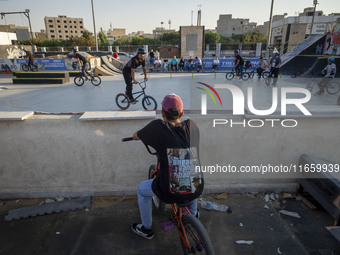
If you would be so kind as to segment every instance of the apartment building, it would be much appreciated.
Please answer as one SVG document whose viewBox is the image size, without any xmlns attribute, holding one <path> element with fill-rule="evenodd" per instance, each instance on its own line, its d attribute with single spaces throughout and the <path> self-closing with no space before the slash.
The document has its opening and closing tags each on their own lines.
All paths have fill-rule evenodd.
<svg viewBox="0 0 340 255">
<path fill-rule="evenodd" d="M 231 14 L 228 14 L 224 15 L 224 14 L 219 16 L 219 20 L 217 20 L 217 33 L 225 37 L 230 37 L 236 34 L 244 34 L 246 33 L 255 31 L 257 23 L 253 22 L 249 22 L 249 19 L 238 18 L 234 19 Z"/>
<path fill-rule="evenodd" d="M 48 39 L 68 39 L 72 37 L 81 37 L 85 29 L 84 27 L 83 20 L 82 18 L 72 18 L 62 15 L 57 16 L 59 17 L 46 17 L 44 18 L 47 36 Z"/>
</svg>

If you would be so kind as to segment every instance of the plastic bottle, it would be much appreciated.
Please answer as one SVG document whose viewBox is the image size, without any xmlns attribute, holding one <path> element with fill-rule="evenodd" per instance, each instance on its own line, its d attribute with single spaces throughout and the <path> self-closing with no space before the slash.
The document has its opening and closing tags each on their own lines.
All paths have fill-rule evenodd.
<svg viewBox="0 0 340 255">
<path fill-rule="evenodd" d="M 224 211 L 231 212 L 231 210 L 230 206 L 229 206 L 222 204 L 218 204 L 210 201 L 202 200 L 201 203 L 201 207 L 208 210 L 212 210 L 226 212 Z"/>
</svg>

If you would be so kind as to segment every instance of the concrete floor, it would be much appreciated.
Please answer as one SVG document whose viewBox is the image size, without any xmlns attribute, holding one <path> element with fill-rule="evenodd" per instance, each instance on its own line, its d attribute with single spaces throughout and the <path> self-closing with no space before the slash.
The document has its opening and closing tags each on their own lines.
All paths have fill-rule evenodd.
<svg viewBox="0 0 340 255">
<path fill-rule="evenodd" d="M 0 111 L 36 111 L 56 113 L 96 111 L 112 111 L 119 110 L 115 102 L 115 95 L 125 91 L 125 84 L 122 75 L 114 76 L 102 76 L 102 84 L 97 87 L 93 86 L 90 82 L 86 82 L 83 86 L 79 87 L 74 84 L 71 76 L 71 82 L 64 85 L 13 85 L 11 75 L 0 75 L 0 87 L 8 88 L 0 91 Z M 161 109 L 161 102 L 164 96 L 168 94 L 173 93 L 180 95 L 183 99 L 185 111 L 193 108 L 192 95 L 193 89 L 196 89 L 198 80 L 212 85 L 217 84 L 233 84 L 240 88 L 245 92 L 247 87 L 252 87 L 254 91 L 254 105 L 260 108 L 271 106 L 272 93 L 271 86 L 266 86 L 263 79 L 254 78 L 247 81 L 242 81 L 235 79 L 231 81 L 226 81 L 224 73 L 217 73 L 215 78 L 214 73 L 194 73 L 193 78 L 191 73 L 151 73 L 147 86 L 146 93 L 154 97 L 158 103 L 158 109 Z M 338 95 L 324 95 L 316 97 L 312 96 L 311 100 L 305 105 L 312 106 L 336 106 Z M 277 87 L 305 87 L 307 82 L 311 82 L 311 79 L 306 80 L 284 77 L 278 81 Z M 232 109 L 232 101 L 228 98 L 223 100 L 223 108 L 217 109 Z M 132 105 L 128 110 L 139 110 L 143 109 L 140 101 L 137 105 Z M 142 76 L 138 75 L 136 79 L 142 80 Z M 134 91 L 137 91 L 137 85 L 134 85 Z M 209 104 L 207 109 L 212 109 Z M 316 86 L 313 91 L 316 92 Z"/>
<path fill-rule="evenodd" d="M 130 223 L 139 222 L 138 204 L 135 197 L 93 197 L 90 210 L 82 210 L 41 216 L 9 222 L 0 221 L 0 254 L 7 255 L 23 254 L 28 255 L 54 255 L 71 254 L 76 255 L 111 254 L 161 254 L 165 255 L 181 254 L 181 244 L 176 230 L 164 232 L 159 223 L 167 221 L 171 215 L 171 210 L 168 206 L 164 213 L 153 215 L 153 228 L 155 235 L 154 240 L 147 240 L 136 235 L 130 230 Z M 340 246 L 327 231 L 324 226 L 332 225 L 333 219 L 322 209 L 312 210 L 303 205 L 301 201 L 293 199 L 282 200 L 275 206 L 263 200 L 263 195 L 237 194 L 229 194 L 226 200 L 215 200 L 212 194 L 206 198 L 230 205 L 233 210 L 232 214 L 201 209 L 201 221 L 206 228 L 212 240 L 217 255 L 227 254 L 234 255 L 269 255 L 278 254 L 278 249 L 282 254 L 291 255 L 314 254 L 340 254 Z M 42 200 L 32 199 L 31 200 L 7 201 L 0 201 L 0 216 L 3 220 L 8 210 L 38 204 Z M 301 219 L 278 214 L 278 209 L 284 209 L 297 212 L 301 215 Z M 254 240 L 252 245 L 240 245 L 235 243 L 236 240 Z M 270 209 L 263 208 L 266 203 Z"/>
</svg>

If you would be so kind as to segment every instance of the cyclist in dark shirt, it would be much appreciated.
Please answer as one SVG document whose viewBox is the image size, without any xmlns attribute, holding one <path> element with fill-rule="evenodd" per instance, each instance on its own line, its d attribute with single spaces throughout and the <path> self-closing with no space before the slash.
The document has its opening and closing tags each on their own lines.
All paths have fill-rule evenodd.
<svg viewBox="0 0 340 255">
<path fill-rule="evenodd" d="M 156 179 L 144 181 L 139 184 L 138 191 L 138 200 L 142 224 L 135 223 L 131 226 L 132 230 L 137 234 L 147 239 L 153 238 L 152 225 L 152 211 L 151 200 L 155 195 L 165 203 L 181 203 L 191 201 L 194 203 L 188 208 L 194 216 L 198 217 L 197 204 L 197 199 L 203 191 L 204 181 L 201 173 L 195 171 L 195 166 L 199 165 L 199 131 L 195 122 L 191 120 L 179 121 L 183 114 L 183 102 L 179 96 L 172 94 L 164 98 L 162 104 L 162 114 L 163 120 L 159 119 L 153 121 L 133 135 L 133 140 L 140 140 L 146 145 L 153 147 L 157 151 L 160 168 L 160 173 Z"/>
<path fill-rule="evenodd" d="M 77 58 L 79 64 L 79 68 L 81 66 L 82 75 L 84 76 L 87 81 L 88 79 L 87 75 L 90 75 L 88 71 L 87 72 L 88 66 L 88 62 L 86 58 L 82 55 L 78 53 L 76 49 L 73 50 L 74 54 L 74 58 Z"/>
<path fill-rule="evenodd" d="M 138 66 L 142 65 L 143 70 L 144 74 L 144 79 L 148 81 L 147 76 L 145 64 L 145 56 L 146 52 L 143 48 L 139 48 L 137 51 L 137 55 L 131 58 L 128 63 L 124 66 L 123 70 L 123 74 L 126 85 L 126 94 L 129 98 L 131 101 L 131 103 L 135 103 L 139 101 L 135 99 L 134 100 L 132 93 L 132 81 L 135 85 L 136 84 L 138 83 L 136 79 L 135 78 L 135 71 Z"/>
<path fill-rule="evenodd" d="M 243 68 L 244 62 L 243 58 L 239 55 L 239 50 L 234 50 L 234 59 L 233 63 L 235 63 L 235 70 L 239 75 L 240 73 L 240 79 L 242 79 L 243 73 Z"/>
<path fill-rule="evenodd" d="M 33 54 L 29 51 L 25 49 L 22 50 L 26 53 L 26 58 L 30 59 L 29 60 L 28 64 L 30 68 L 34 65 L 34 59 Z"/>
</svg>

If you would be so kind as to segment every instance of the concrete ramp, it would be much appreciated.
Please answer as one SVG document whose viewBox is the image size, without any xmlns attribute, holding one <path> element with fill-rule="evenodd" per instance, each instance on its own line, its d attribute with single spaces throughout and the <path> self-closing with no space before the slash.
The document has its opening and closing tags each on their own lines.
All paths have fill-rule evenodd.
<svg viewBox="0 0 340 255">
<path fill-rule="evenodd" d="M 110 62 L 108 58 L 108 56 L 101 56 L 101 58 L 103 62 L 110 70 L 114 72 L 119 73 L 121 74 L 122 72 L 121 70 L 117 68 L 112 64 Z"/>
<path fill-rule="evenodd" d="M 109 58 L 113 66 L 114 66 L 120 70 L 122 70 L 124 67 L 124 63 L 121 61 L 117 59 L 113 58 L 113 56 L 108 55 Z"/>
<path fill-rule="evenodd" d="M 110 76 L 114 76 L 119 74 L 114 72 L 113 72 L 105 69 L 105 68 L 97 66 L 98 67 L 95 67 L 94 73 L 95 75 Z"/>
<path fill-rule="evenodd" d="M 282 56 L 281 59 L 282 62 L 281 67 L 283 66 L 289 62 L 296 56 L 300 54 L 304 51 L 311 47 L 325 35 L 312 35 L 314 36 L 310 36 L 304 40 L 304 41 L 299 44 L 293 49 L 287 53 Z"/>
</svg>

